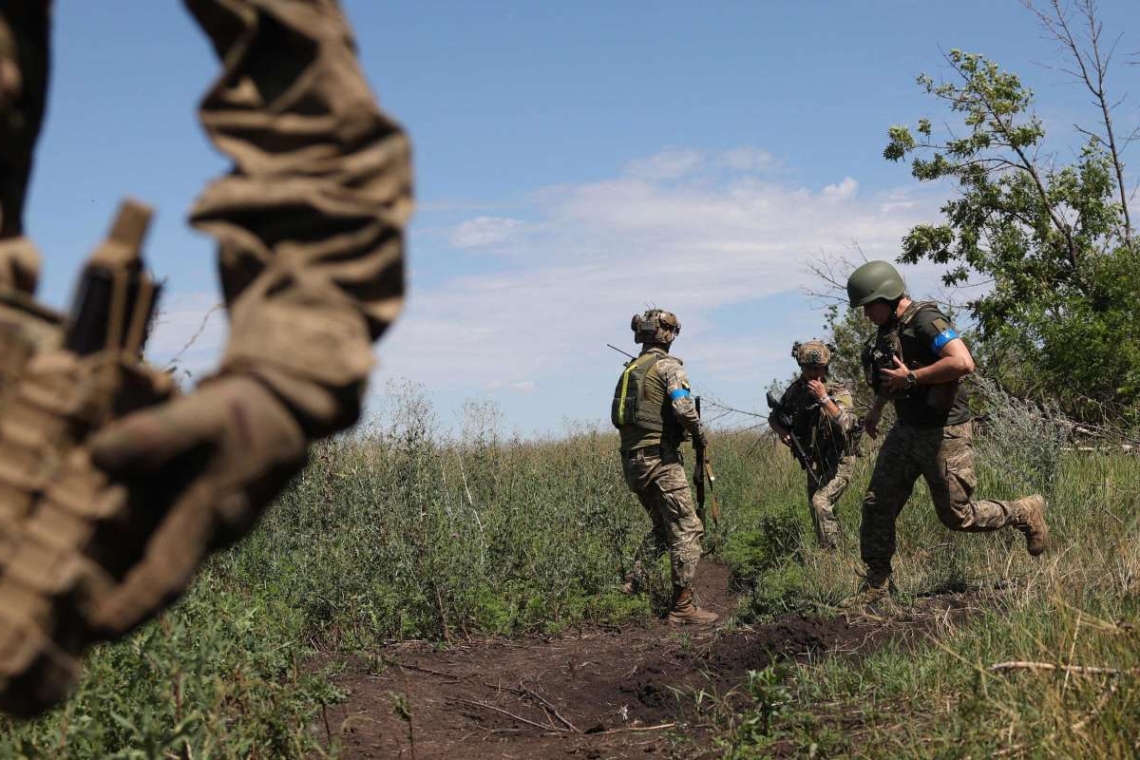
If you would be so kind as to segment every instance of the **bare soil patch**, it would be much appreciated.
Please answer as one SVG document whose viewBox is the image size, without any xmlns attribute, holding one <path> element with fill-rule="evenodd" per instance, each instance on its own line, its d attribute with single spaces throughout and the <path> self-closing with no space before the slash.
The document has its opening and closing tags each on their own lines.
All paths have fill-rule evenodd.
<svg viewBox="0 0 1140 760">
<path fill-rule="evenodd" d="M 710 755 L 712 728 L 701 721 L 692 695 L 699 689 L 725 696 L 746 681 L 748 670 L 759 670 L 781 658 L 865 654 L 887 640 L 928 638 L 978 607 L 976 596 L 958 594 L 923 598 L 904 615 L 815 617 L 789 616 L 765 625 L 727 633 L 715 628 L 672 628 L 663 622 L 618 629 L 588 629 L 570 635 L 470 642 L 439 651 L 425 644 L 395 644 L 379 653 L 387 667 L 379 669 L 362 657 L 352 659 L 335 681 L 350 694 L 347 700 L 326 712 L 327 725 L 317 729 L 338 738 L 344 758 L 486 759 L 605 758 L 695 758 Z M 726 616 L 736 604 L 727 566 L 705 559 L 696 584 L 702 605 Z"/>
</svg>

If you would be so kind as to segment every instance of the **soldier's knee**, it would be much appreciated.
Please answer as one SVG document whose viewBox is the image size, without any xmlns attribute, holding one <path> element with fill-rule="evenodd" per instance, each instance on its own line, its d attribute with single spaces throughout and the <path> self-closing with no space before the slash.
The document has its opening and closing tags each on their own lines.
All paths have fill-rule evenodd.
<svg viewBox="0 0 1140 760">
<path fill-rule="evenodd" d="M 952 530 L 965 530 L 972 524 L 972 512 L 970 502 L 966 500 L 955 499 L 947 494 L 944 498 L 935 497 L 934 499 L 937 515 L 944 526 Z"/>
</svg>

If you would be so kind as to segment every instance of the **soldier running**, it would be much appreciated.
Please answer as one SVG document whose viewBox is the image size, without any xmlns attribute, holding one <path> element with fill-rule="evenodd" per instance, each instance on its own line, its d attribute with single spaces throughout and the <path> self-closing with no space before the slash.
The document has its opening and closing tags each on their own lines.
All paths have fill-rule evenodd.
<svg viewBox="0 0 1140 760">
<path fill-rule="evenodd" d="M 863 358 L 868 380 L 877 394 L 864 423 L 868 436 L 877 437 L 880 415 L 887 401 L 892 401 L 898 418 L 880 449 L 862 507 L 861 554 L 868 570 L 861 592 L 851 601 L 856 605 L 885 597 L 891 589 L 892 558 L 896 549 L 896 522 L 919 474 L 924 477 L 940 521 L 952 531 L 989 532 L 1011 526 L 1025 534 L 1028 553 L 1036 557 L 1045 550 L 1048 532 L 1044 516 L 1047 502 L 1038 494 L 1009 501 L 973 500 L 976 483 L 972 442 L 972 420 L 961 379 L 975 370 L 973 356 L 948 317 L 932 301 L 911 301 L 902 278 L 891 263 L 873 260 L 853 271 L 847 283 L 850 306 L 862 308 L 865 316 L 879 327 L 874 342 L 867 346 Z"/>
<path fill-rule="evenodd" d="M 704 527 L 694 507 L 678 446 L 690 435 L 695 448 L 704 449 L 709 443 L 698 416 L 682 361 L 667 352 L 682 328 L 675 314 L 659 309 L 650 309 L 642 315 L 634 315 L 631 324 L 636 343 L 644 345 L 640 355 L 627 364 L 618 381 L 610 417 L 620 433 L 622 466 L 628 486 L 636 495 L 652 521 L 651 541 L 661 553 L 667 550 L 670 556 L 673 593 L 668 619 L 671 624 L 711 624 L 719 618 L 716 614 L 699 608 L 694 598 L 692 585 L 701 555 L 701 539 Z"/>
</svg>

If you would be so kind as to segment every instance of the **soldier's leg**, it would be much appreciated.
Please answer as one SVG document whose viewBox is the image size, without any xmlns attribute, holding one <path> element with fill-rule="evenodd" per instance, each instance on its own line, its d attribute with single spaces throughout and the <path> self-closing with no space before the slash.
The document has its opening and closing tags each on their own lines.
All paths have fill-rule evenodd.
<svg viewBox="0 0 1140 760">
<path fill-rule="evenodd" d="M 938 515 L 942 523 L 952 530 L 968 532 L 988 532 L 1011 526 L 1025 534 L 1029 554 L 1036 556 L 1044 551 L 1048 530 L 1044 517 L 1046 502 L 1042 496 L 1034 495 L 1010 501 L 973 500 L 973 492 L 977 484 L 974 466 L 974 453 L 972 443 L 972 421 L 963 424 L 944 428 L 939 446 L 924 459 L 923 470 Z"/>
<path fill-rule="evenodd" d="M 887 436 L 878 454 L 868 490 L 863 500 L 860 531 L 861 557 L 868 569 L 868 580 L 885 586 L 892 571 L 891 562 L 896 550 L 896 521 L 911 493 L 920 471 L 911 451 L 916 432 L 908 426 L 896 423 Z"/>
<path fill-rule="evenodd" d="M 973 500 L 972 496 L 977 484 L 974 466 L 974 453 L 971 438 L 971 423 L 944 427 L 940 440 L 935 441 L 922 457 L 922 472 L 927 484 L 940 521 L 951 530 L 971 532 L 987 532 L 997 530 L 1012 524 L 1014 512 L 1011 502 L 988 500 Z"/>
<path fill-rule="evenodd" d="M 646 562 L 655 563 L 658 558 L 668 552 L 667 534 L 661 512 L 656 503 L 651 482 L 652 471 L 655 464 L 647 460 L 641 455 L 635 454 L 623 454 L 622 459 L 623 474 L 630 489 L 635 495 L 650 519 L 651 527 L 644 535 L 635 553 L 632 566 L 624 572 L 622 588 L 623 593 L 634 593 L 644 586 Z"/>
<path fill-rule="evenodd" d="M 703 526 L 695 510 L 689 491 L 687 478 L 683 468 L 679 462 L 662 462 L 654 475 L 653 484 L 655 502 L 662 518 L 668 543 L 672 567 L 672 577 L 674 585 L 684 587 L 692 583 L 701 555 L 701 538 L 703 534 Z"/>
<path fill-rule="evenodd" d="M 34 247 L 24 237 L 24 210 L 35 146 L 42 127 L 48 82 L 51 4 L 48 0 L 9 0 L 0 5 L 0 286 L 14 287 L 29 293 L 34 291 L 39 269 L 39 256 Z"/>
<path fill-rule="evenodd" d="M 812 521 L 813 529 L 818 543 L 822 546 L 824 545 L 824 539 L 821 530 L 821 526 L 818 513 L 815 508 L 815 497 L 819 490 L 812 479 L 810 475 L 806 475 L 806 487 L 809 511 Z"/>
<path fill-rule="evenodd" d="M 701 554 L 701 538 L 703 534 L 703 525 L 697 514 L 689 492 L 687 478 L 679 461 L 664 461 L 655 475 L 654 483 L 657 488 L 657 502 L 664 518 L 670 545 L 670 555 L 672 564 L 673 598 L 668 620 L 672 624 L 707 624 L 715 622 L 718 616 L 714 613 L 699 609 L 695 599 L 692 587 Z"/>
<path fill-rule="evenodd" d="M 654 496 L 655 490 L 652 485 L 652 475 L 658 461 L 634 455 L 633 457 L 623 456 L 622 461 L 624 475 L 628 486 L 638 499 L 651 521 L 651 527 L 644 538 L 638 552 L 638 561 L 643 557 L 652 557 L 654 560 L 669 551 L 668 536 L 664 519 Z"/>
<path fill-rule="evenodd" d="M 835 511 L 835 505 L 850 483 L 850 464 L 841 462 L 821 473 L 821 487 L 812 490 L 810 503 L 819 542 L 822 547 L 833 550 L 838 545 L 839 526 Z"/>
</svg>

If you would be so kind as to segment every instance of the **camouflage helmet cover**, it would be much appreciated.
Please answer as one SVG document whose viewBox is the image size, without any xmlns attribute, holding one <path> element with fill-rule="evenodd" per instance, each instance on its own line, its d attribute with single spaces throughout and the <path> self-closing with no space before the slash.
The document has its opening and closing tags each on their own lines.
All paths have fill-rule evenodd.
<svg viewBox="0 0 1140 760">
<path fill-rule="evenodd" d="M 671 343 L 681 331 L 681 324 L 674 313 L 660 309 L 649 309 L 641 315 L 634 315 L 631 319 L 631 328 L 635 334 L 635 343 L 658 343 L 667 344 Z"/>
<path fill-rule="evenodd" d="M 791 354 L 801 367 L 827 367 L 830 362 L 831 355 L 835 351 L 835 347 L 816 339 L 802 343 L 797 341 L 793 345 Z"/>
<path fill-rule="evenodd" d="M 857 268 L 850 276 L 847 283 L 847 290 L 851 308 L 862 307 L 876 300 L 895 301 L 903 297 L 906 290 L 905 283 L 896 268 L 886 261 L 877 260 L 868 262 Z"/>
</svg>

